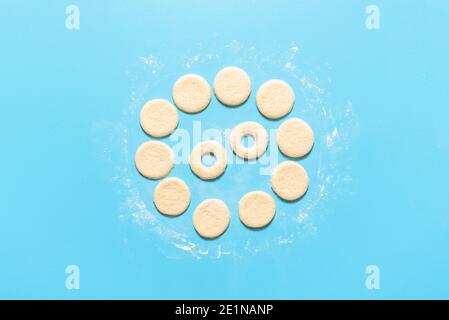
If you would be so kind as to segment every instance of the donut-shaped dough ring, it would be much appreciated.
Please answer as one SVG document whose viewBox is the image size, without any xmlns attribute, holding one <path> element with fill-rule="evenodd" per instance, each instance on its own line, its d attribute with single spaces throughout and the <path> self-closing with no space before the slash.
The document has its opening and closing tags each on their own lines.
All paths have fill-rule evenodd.
<svg viewBox="0 0 449 320">
<path fill-rule="evenodd" d="M 263 126 L 256 122 L 250 121 L 238 124 L 232 131 L 230 136 L 231 146 L 236 155 L 244 159 L 256 159 L 262 155 L 266 151 L 268 144 L 268 134 L 266 130 Z M 252 136 L 254 139 L 254 145 L 250 147 L 245 147 L 242 143 L 242 139 L 246 136 Z"/>
<path fill-rule="evenodd" d="M 205 141 L 195 146 L 191 153 L 189 161 L 191 169 L 198 177 L 204 180 L 211 180 L 216 178 L 223 174 L 226 168 L 227 164 L 227 156 L 226 151 L 223 146 L 219 142 L 210 140 L 209 141 Z M 215 158 L 215 163 L 211 166 L 205 166 L 202 162 L 202 157 L 207 154 L 212 154 Z"/>
</svg>

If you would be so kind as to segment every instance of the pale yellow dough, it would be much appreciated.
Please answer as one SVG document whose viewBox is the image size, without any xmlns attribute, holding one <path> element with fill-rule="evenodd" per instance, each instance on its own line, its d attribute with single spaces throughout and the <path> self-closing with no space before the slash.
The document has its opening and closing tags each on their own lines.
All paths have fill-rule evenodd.
<svg viewBox="0 0 449 320">
<path fill-rule="evenodd" d="M 240 220 L 247 226 L 251 228 L 261 228 L 267 226 L 271 222 L 275 215 L 276 207 L 275 202 L 271 196 L 265 192 L 261 191 L 253 191 L 244 195 L 241 199 L 239 203 L 239 212 Z"/>
<path fill-rule="evenodd" d="M 173 167 L 174 160 L 174 156 L 172 151 L 170 147 L 164 143 L 157 141 L 144 142 L 137 150 L 135 157 L 135 163 L 136 167 L 141 174 L 146 177 L 150 179 L 159 179 L 167 176 Z"/>
<path fill-rule="evenodd" d="M 180 215 L 186 211 L 190 203 L 191 196 L 189 188 L 186 183 L 182 180 L 178 178 L 173 177 L 165 179 L 158 184 L 155 189 L 153 199 L 155 205 L 158 210 L 163 214 L 172 216 L 176 216 Z"/>
<path fill-rule="evenodd" d="M 193 223 L 194 227 L 198 234 L 205 238 L 211 239 L 216 238 L 223 234 L 226 230 L 229 224 L 230 220 L 229 210 L 225 203 L 221 200 L 217 199 L 207 199 L 200 203 L 195 210 L 193 217 Z"/>
<path fill-rule="evenodd" d="M 238 106 L 244 103 L 248 98 L 250 94 L 251 90 L 251 82 L 250 78 L 246 72 L 240 68 L 231 66 L 232 67 L 226 67 L 219 71 L 215 78 L 214 83 L 214 88 L 215 94 L 218 100 L 224 104 L 228 106 Z"/>
<path fill-rule="evenodd" d="M 211 90 L 209 85 L 207 81 L 202 77 L 198 75 L 194 74 L 188 74 L 179 78 L 174 85 L 173 88 L 172 94 L 175 105 L 181 110 L 188 113 L 197 113 L 205 109 L 208 105 L 211 99 Z"/>
<path fill-rule="evenodd" d="M 156 99 L 149 101 L 145 104 L 140 113 L 140 122 L 141 126 L 145 132 L 151 136 L 158 138 L 166 136 L 172 133 L 176 128 L 178 124 L 178 113 L 175 107 L 168 101 L 164 99 Z"/>
<path fill-rule="evenodd" d="M 226 168 L 227 164 L 227 156 L 226 151 L 223 146 L 219 142 L 210 140 L 209 141 L 205 141 L 195 146 L 190 156 L 189 160 L 190 166 L 193 172 L 199 177 L 204 180 L 209 180 L 214 179 L 218 177 L 223 174 Z M 205 166 L 202 162 L 202 157 L 210 152 L 215 158 L 215 163 L 211 166 Z"/>
<path fill-rule="evenodd" d="M 291 157 L 296 158 L 302 157 L 309 153 L 313 146 L 314 142 L 314 136 L 313 132 L 311 128 L 306 122 L 301 119 L 297 118 L 290 118 L 281 124 L 278 130 L 277 137 L 277 141 L 280 151 L 287 156 Z"/>
<path fill-rule="evenodd" d="M 276 79 L 265 82 L 258 90 L 256 96 L 256 103 L 259 110 L 264 116 L 270 119 L 277 119 L 281 118 L 289 113 L 292 109 L 295 99 L 295 95 L 292 89 L 289 84 L 281 80 Z"/>
<path fill-rule="evenodd" d="M 302 197 L 305 193 L 307 191 L 309 180 L 307 173 L 303 167 L 299 164 L 295 162 L 291 161 L 284 161 L 277 166 L 272 174 L 271 181 L 272 188 L 275 193 L 281 198 L 288 201 L 293 201 L 298 199 Z"/>
<path fill-rule="evenodd" d="M 231 147 L 238 157 L 245 159 L 255 159 L 259 157 L 266 151 L 268 144 L 268 135 L 267 131 L 263 126 L 256 122 L 250 121 L 241 123 L 233 128 L 230 137 Z M 254 144 L 250 147 L 245 147 L 242 142 L 243 137 L 250 135 L 254 138 Z"/>
</svg>

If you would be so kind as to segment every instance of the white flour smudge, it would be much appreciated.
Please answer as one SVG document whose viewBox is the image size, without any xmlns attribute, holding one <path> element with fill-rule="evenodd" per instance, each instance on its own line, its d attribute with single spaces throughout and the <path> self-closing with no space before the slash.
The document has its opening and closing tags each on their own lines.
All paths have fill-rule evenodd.
<svg viewBox="0 0 449 320">
<path fill-rule="evenodd" d="M 317 135 L 313 152 L 317 153 L 318 162 L 315 171 L 310 173 L 314 178 L 315 184 L 311 186 L 306 196 L 299 201 L 295 217 L 282 212 L 278 213 L 285 221 L 285 231 L 269 239 L 258 240 L 249 239 L 221 242 L 211 242 L 197 241 L 197 236 L 192 236 L 191 232 L 179 231 L 157 213 L 153 213 L 147 204 L 149 199 L 143 199 L 141 177 L 135 174 L 134 165 L 134 152 L 129 148 L 131 138 L 129 129 L 138 125 L 136 115 L 152 87 L 165 77 L 165 65 L 169 63 L 153 54 L 138 58 L 139 63 L 128 74 L 134 87 L 130 94 L 130 102 L 118 123 L 99 122 L 93 125 L 102 160 L 113 168 L 111 182 L 117 186 L 119 195 L 123 199 L 118 217 L 124 223 L 132 222 L 151 238 L 155 237 L 163 240 L 176 250 L 168 254 L 179 258 L 181 253 L 187 253 L 195 258 L 208 257 L 217 259 L 227 256 L 241 255 L 245 253 L 257 254 L 279 245 L 289 245 L 300 237 L 316 234 L 318 229 L 313 220 L 322 205 L 335 197 L 352 182 L 349 163 L 344 154 L 350 147 L 351 131 L 356 127 L 351 102 L 347 101 L 343 108 L 331 102 L 329 94 L 321 80 L 328 84 L 332 81 L 325 71 L 320 78 L 315 72 L 304 70 L 314 70 L 314 66 L 309 66 L 302 61 L 299 45 L 292 44 L 289 48 L 263 52 L 252 46 L 246 46 L 235 40 L 224 46 L 219 46 L 198 44 L 198 48 L 189 52 L 181 65 L 187 74 L 198 65 L 210 65 L 218 68 L 225 64 L 231 64 L 225 58 L 230 56 L 235 63 L 251 69 L 258 74 L 258 78 L 268 78 L 264 66 L 269 65 L 284 73 L 303 100 L 301 112 L 320 125 L 316 132 L 326 132 L 321 137 Z M 245 179 L 237 175 L 235 182 L 244 185 Z M 207 196 L 208 189 L 197 191 Z M 215 51 L 209 51 L 212 47 L 221 48 Z"/>
</svg>

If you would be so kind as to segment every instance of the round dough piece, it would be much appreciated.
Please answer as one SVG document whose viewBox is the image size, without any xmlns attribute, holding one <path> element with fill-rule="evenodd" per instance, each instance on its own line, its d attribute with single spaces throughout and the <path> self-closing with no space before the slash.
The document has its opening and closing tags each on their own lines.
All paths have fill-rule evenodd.
<svg viewBox="0 0 449 320">
<path fill-rule="evenodd" d="M 293 201 L 298 199 L 302 197 L 305 193 L 307 191 L 309 180 L 307 173 L 303 167 L 299 164 L 295 162 L 291 161 L 284 161 L 277 166 L 272 174 L 271 181 L 272 188 L 275 193 L 281 198 L 288 201 Z"/>
<path fill-rule="evenodd" d="M 151 136 L 158 138 L 160 137 L 164 137 L 172 133 L 176 129 L 179 120 L 178 113 L 175 107 L 168 101 L 164 99 L 156 99 L 149 101 L 145 104 L 140 113 L 140 122 L 141 126 L 145 132 Z"/>
<path fill-rule="evenodd" d="M 266 151 L 268 144 L 268 135 L 267 131 L 263 126 L 256 122 L 250 121 L 241 123 L 234 127 L 231 133 L 230 138 L 231 146 L 233 150 L 240 158 L 247 159 L 256 159 L 262 155 Z M 254 140 L 254 144 L 250 147 L 245 147 L 242 142 L 242 139 L 246 136 L 252 136 Z"/>
<path fill-rule="evenodd" d="M 306 122 L 301 119 L 297 118 L 292 118 L 287 120 L 281 124 L 278 130 L 277 137 L 277 141 L 280 151 L 285 155 L 290 157 L 297 158 L 302 157 L 309 153 L 313 146 L 314 142 L 314 136 L 313 132 L 311 128 Z"/>
<path fill-rule="evenodd" d="M 271 196 L 265 192 L 261 191 L 253 191 L 244 195 L 241 199 L 239 203 L 239 213 L 240 219 L 247 227 L 254 228 L 261 228 L 267 226 L 272 220 L 274 218 L 276 209 L 275 202 Z"/>
<path fill-rule="evenodd" d="M 224 104 L 228 106 L 238 106 L 244 103 L 248 98 L 250 94 L 251 90 L 251 82 L 250 78 L 246 72 L 240 68 L 231 66 L 222 69 L 216 76 L 214 82 L 214 88 L 215 94 L 218 100 Z"/>
<path fill-rule="evenodd" d="M 210 239 L 216 238 L 223 234 L 226 230 L 229 224 L 230 220 L 229 209 L 223 201 L 219 199 L 207 199 L 200 203 L 195 210 L 193 217 L 193 223 L 194 227 L 198 234 L 205 238 Z"/>
<path fill-rule="evenodd" d="M 207 81 L 202 77 L 198 75 L 194 74 L 188 74 L 179 78 L 174 85 L 173 88 L 172 94 L 174 102 L 179 109 L 185 112 L 190 113 L 197 113 L 205 109 L 208 105 L 211 99 L 211 90 L 209 85 Z"/>
<path fill-rule="evenodd" d="M 144 176 L 150 179 L 159 179 L 167 176 L 173 167 L 174 160 L 174 156 L 172 151 L 170 147 L 164 143 L 157 141 L 144 142 L 137 150 L 135 157 L 135 164 L 138 171 Z"/>
<path fill-rule="evenodd" d="M 219 142 L 210 140 L 209 141 L 205 141 L 195 146 L 190 156 L 189 160 L 190 166 L 193 172 L 200 178 L 204 180 L 211 180 L 216 178 L 223 174 L 226 168 L 227 164 L 227 155 L 226 151 L 223 146 Z M 213 165 L 207 166 L 202 163 L 202 157 L 207 154 L 211 154 L 215 157 L 215 161 Z"/>
<path fill-rule="evenodd" d="M 289 113 L 292 109 L 295 99 L 295 95 L 292 89 L 289 84 L 282 80 L 274 79 L 266 82 L 261 86 L 257 92 L 256 97 L 256 103 L 259 111 L 266 117 L 270 119 L 277 119 L 281 118 Z"/>
<path fill-rule="evenodd" d="M 182 180 L 178 178 L 173 177 L 165 179 L 159 183 L 156 187 L 154 192 L 153 199 L 155 205 L 159 212 L 166 215 L 172 216 L 176 216 L 180 215 L 186 211 L 190 203 L 191 196 L 189 188 L 186 183 Z"/>
</svg>

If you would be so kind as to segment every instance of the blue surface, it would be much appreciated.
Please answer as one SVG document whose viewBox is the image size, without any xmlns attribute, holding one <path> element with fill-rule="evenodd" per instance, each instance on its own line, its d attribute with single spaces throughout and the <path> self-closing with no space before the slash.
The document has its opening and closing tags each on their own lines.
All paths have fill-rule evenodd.
<svg viewBox="0 0 449 320">
<path fill-rule="evenodd" d="M 58 1 L 2 1 L 0 7 L 2 111 L 0 134 L 2 143 L 0 220 L 0 298 L 355 298 L 359 299 L 400 298 L 449 298 L 449 117 L 447 79 L 449 64 L 447 43 L 449 3 L 442 1 L 229 1 L 76 1 L 81 13 L 81 30 L 70 31 L 65 28 L 65 3 Z M 258 233 L 243 228 L 235 214 L 240 194 L 258 187 L 270 192 L 269 176 L 257 174 L 261 164 L 229 167 L 222 179 L 206 185 L 191 174 L 187 165 L 177 165 L 172 174 L 186 179 L 195 191 L 189 211 L 175 220 L 159 216 L 150 201 L 154 183 L 141 178 L 132 167 L 132 155 L 139 144 L 148 139 L 138 127 L 139 102 L 156 97 L 169 97 L 172 83 L 179 75 L 191 71 L 203 74 L 210 83 L 220 67 L 231 64 L 245 67 L 253 79 L 253 92 L 247 105 L 235 110 L 223 107 L 215 101 L 198 117 L 206 127 L 228 128 L 242 120 L 254 119 L 273 129 L 279 125 L 261 118 L 254 106 L 254 89 L 266 80 L 278 76 L 294 84 L 297 99 L 293 113 L 310 121 L 318 140 L 310 156 L 300 161 L 311 174 L 311 188 L 305 198 L 294 204 L 278 202 L 278 214 L 272 225 Z M 223 197 L 233 213 L 231 226 L 222 238 L 211 242 L 200 239 L 189 225 L 193 209 L 204 197 Z M 381 8 L 381 29 L 365 29 L 365 7 L 372 2 Z M 381 270 L 381 290 L 368 290 L 365 286 L 365 266 L 376 264 Z M 81 270 L 81 290 L 65 289 L 65 267 L 75 263 Z M 175 246 L 180 240 L 169 233 L 181 229 L 186 239 L 184 251 Z M 191 129 L 193 118 L 182 113 L 180 127 Z M 308 215 L 303 223 L 292 222 L 303 211 Z M 148 211 L 157 221 L 139 221 Z M 148 206 L 143 212 L 135 198 Z M 322 167 L 327 176 L 317 174 Z M 326 193 L 318 192 L 323 185 Z"/>
</svg>

